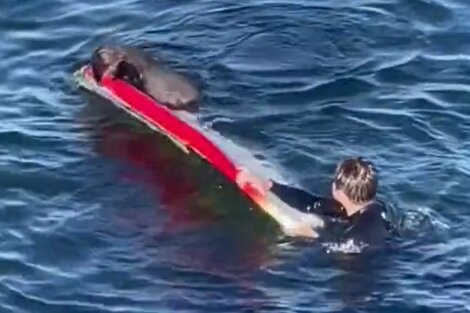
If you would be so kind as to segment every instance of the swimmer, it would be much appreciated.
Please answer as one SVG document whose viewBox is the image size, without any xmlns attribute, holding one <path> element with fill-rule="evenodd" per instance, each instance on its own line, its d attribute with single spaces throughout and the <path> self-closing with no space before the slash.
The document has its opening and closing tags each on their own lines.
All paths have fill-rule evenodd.
<svg viewBox="0 0 470 313">
<path fill-rule="evenodd" d="M 306 213 L 314 213 L 336 221 L 343 226 L 337 239 L 341 242 L 351 241 L 356 244 L 376 246 L 382 244 L 386 239 L 389 233 L 388 224 L 384 217 L 384 206 L 376 200 L 376 195 L 378 184 L 377 172 L 373 164 L 361 158 L 346 159 L 337 166 L 332 184 L 332 198 L 324 198 L 315 196 L 303 190 L 293 188 L 270 180 L 264 181 L 255 176 L 246 169 L 242 169 L 237 177 L 237 184 L 241 185 L 250 184 L 260 192 L 265 193 L 269 190 L 292 204 L 298 209 Z M 291 234 L 302 236 L 302 231 L 295 232 L 295 229 Z"/>
<path fill-rule="evenodd" d="M 199 91 L 184 77 L 178 74 L 157 58 L 153 58 L 148 54 L 137 48 L 131 47 L 109 46 L 102 46 L 93 51 L 91 59 L 91 63 L 95 80 L 99 83 L 104 75 L 125 80 L 136 88 L 144 92 L 162 104 L 174 110 L 179 110 L 196 111 L 198 108 L 200 97 Z"/>
</svg>

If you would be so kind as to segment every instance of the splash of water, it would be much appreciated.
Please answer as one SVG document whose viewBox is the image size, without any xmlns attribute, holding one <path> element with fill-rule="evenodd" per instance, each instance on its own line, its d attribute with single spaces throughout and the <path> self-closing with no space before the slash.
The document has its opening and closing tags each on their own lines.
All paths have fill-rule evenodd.
<svg viewBox="0 0 470 313">
<path fill-rule="evenodd" d="M 351 239 L 344 242 L 332 242 L 322 243 L 322 245 L 326 250 L 327 253 L 336 253 L 353 254 L 357 254 L 361 253 L 364 249 L 368 247 L 368 245 L 363 243 L 358 243 Z"/>
</svg>

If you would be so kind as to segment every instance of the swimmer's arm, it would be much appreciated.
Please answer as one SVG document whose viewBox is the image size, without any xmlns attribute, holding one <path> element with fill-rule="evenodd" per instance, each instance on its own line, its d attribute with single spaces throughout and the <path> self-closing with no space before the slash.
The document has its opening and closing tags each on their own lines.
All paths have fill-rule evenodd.
<svg viewBox="0 0 470 313">
<path fill-rule="evenodd" d="M 285 234 L 294 237 L 303 237 L 316 238 L 319 236 L 315 229 L 324 228 L 324 220 L 315 214 L 309 213 L 305 213 L 293 208 L 284 202 L 278 196 L 271 192 L 267 194 L 269 205 L 263 207 L 266 213 L 272 216 L 282 227 Z"/>
<path fill-rule="evenodd" d="M 284 201 L 292 206 L 305 213 L 311 214 L 311 213 L 323 215 L 323 216 L 336 217 L 341 213 L 341 205 L 333 199 L 314 195 L 302 189 L 289 186 L 275 182 L 273 182 L 270 190 L 278 196 Z"/>
<path fill-rule="evenodd" d="M 264 180 L 254 175 L 246 169 L 241 169 L 237 178 L 237 182 L 241 187 L 245 184 L 249 184 L 265 197 L 268 191 L 272 192 L 284 202 L 303 213 L 308 214 L 319 214 L 323 216 L 334 217 L 341 216 L 342 207 L 338 202 L 330 198 L 320 197 L 312 194 L 302 189 L 282 184 L 268 179 Z"/>
<path fill-rule="evenodd" d="M 286 202 L 304 212 L 307 211 L 307 207 L 309 207 L 314 203 L 322 199 L 321 198 L 313 195 L 306 191 L 302 189 L 279 183 L 273 181 L 270 190 Z"/>
<path fill-rule="evenodd" d="M 237 184 L 242 188 L 248 185 L 257 190 L 263 197 L 267 197 L 270 205 L 262 207 L 262 209 L 282 225 L 284 231 L 287 235 L 316 238 L 318 235 L 313 228 L 323 227 L 323 220 L 314 214 L 304 213 L 289 206 L 274 192 L 269 192 L 275 183 L 269 180 L 264 180 L 254 175 L 246 169 L 242 168 L 239 172 L 236 179 Z"/>
</svg>

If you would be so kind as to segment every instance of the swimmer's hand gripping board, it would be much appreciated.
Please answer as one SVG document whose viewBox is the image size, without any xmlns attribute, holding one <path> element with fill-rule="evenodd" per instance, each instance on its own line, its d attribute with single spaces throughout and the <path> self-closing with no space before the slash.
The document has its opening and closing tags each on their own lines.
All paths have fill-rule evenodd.
<svg viewBox="0 0 470 313">
<path fill-rule="evenodd" d="M 193 151 L 208 162 L 230 181 L 237 185 L 241 192 L 250 199 L 266 213 L 270 215 L 281 227 L 286 234 L 294 236 L 316 237 L 317 235 L 313 228 L 323 227 L 323 220 L 316 215 L 303 213 L 291 207 L 270 191 L 266 193 L 261 193 L 255 188 L 248 184 L 241 185 L 237 184 L 237 176 L 242 167 L 232 160 L 198 128 L 194 127 L 178 116 L 180 113 L 172 111 L 166 107 L 158 103 L 154 99 L 122 80 L 104 76 L 99 84 L 94 80 L 90 66 L 85 66 L 74 73 L 78 85 L 107 99 L 119 108 L 124 110 L 153 129 L 163 134 L 173 141 L 177 146 L 185 151 Z"/>
</svg>

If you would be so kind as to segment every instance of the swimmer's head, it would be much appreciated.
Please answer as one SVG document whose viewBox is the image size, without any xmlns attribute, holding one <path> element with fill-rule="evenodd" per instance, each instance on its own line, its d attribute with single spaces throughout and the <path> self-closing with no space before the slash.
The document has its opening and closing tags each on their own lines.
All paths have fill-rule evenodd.
<svg viewBox="0 0 470 313">
<path fill-rule="evenodd" d="M 378 183 L 377 172 L 372 163 L 361 158 L 355 158 L 351 159 L 348 159 L 340 163 L 337 167 L 332 186 L 333 197 L 339 202 L 344 204 L 346 200 L 358 205 L 364 204 L 373 200 L 376 195 Z"/>
</svg>

